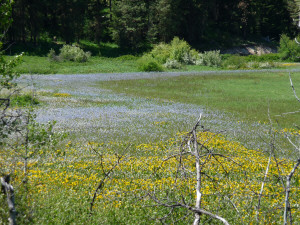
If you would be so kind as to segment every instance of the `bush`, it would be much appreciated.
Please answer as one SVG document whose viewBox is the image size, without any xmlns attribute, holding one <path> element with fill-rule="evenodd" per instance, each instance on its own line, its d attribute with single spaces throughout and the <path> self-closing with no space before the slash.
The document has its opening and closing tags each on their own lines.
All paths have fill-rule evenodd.
<svg viewBox="0 0 300 225">
<path fill-rule="evenodd" d="M 171 41 L 170 46 L 171 44 L 170 55 L 170 59 L 175 60 L 176 60 L 181 63 L 188 64 L 194 64 L 195 59 L 192 57 L 195 56 L 195 49 L 192 53 L 190 45 L 185 41 L 183 40 L 181 40 L 177 37 L 176 37 Z"/>
<path fill-rule="evenodd" d="M 152 57 L 148 55 L 144 56 L 138 60 L 138 68 L 142 71 L 149 72 L 154 71 L 158 72 L 159 71 L 163 71 L 163 67 L 162 66 L 157 60 Z"/>
<path fill-rule="evenodd" d="M 281 35 L 280 42 L 279 53 L 281 54 L 281 58 L 285 60 L 299 61 L 300 55 L 300 46 L 294 41 L 296 40 L 292 40 L 286 35 Z"/>
<path fill-rule="evenodd" d="M 272 62 L 281 60 L 281 55 L 277 53 L 269 53 L 271 54 L 258 55 L 253 55 L 245 56 L 246 61 L 249 62 Z"/>
<path fill-rule="evenodd" d="M 47 56 L 48 56 L 49 60 L 52 61 L 58 61 L 59 59 L 55 52 L 55 50 L 51 48 Z"/>
<path fill-rule="evenodd" d="M 164 67 L 171 69 L 178 69 L 182 68 L 182 64 L 180 63 L 176 60 L 174 60 L 168 59 L 166 63 L 165 62 Z"/>
<path fill-rule="evenodd" d="M 57 59 L 59 60 L 70 61 L 81 62 L 85 62 L 90 58 L 91 54 L 90 52 L 84 52 L 83 50 L 76 46 L 72 45 L 65 45 L 60 49 L 60 53 Z M 55 53 L 53 49 L 51 49 L 48 55 L 48 56 L 50 59 L 51 60 L 56 60 L 57 62 L 56 58 Z"/>
<path fill-rule="evenodd" d="M 154 46 L 153 50 L 150 53 L 151 56 L 156 59 L 159 63 L 163 64 L 167 62 L 167 61 L 170 57 L 171 53 L 171 46 L 169 44 L 161 43 L 159 44 Z"/>
<path fill-rule="evenodd" d="M 244 57 L 242 56 L 234 55 L 228 58 L 228 59 L 224 61 L 223 66 L 224 67 L 230 69 L 238 69 L 245 68 L 246 66 L 246 61 Z"/>
<path fill-rule="evenodd" d="M 196 65 L 202 65 L 206 66 L 217 67 L 221 66 L 222 59 L 220 53 L 220 51 L 206 51 L 208 52 L 201 53 L 200 52 L 199 57 L 196 61 Z"/>
<path fill-rule="evenodd" d="M 198 52 L 190 47 L 190 46 L 186 41 L 182 40 L 181 40 L 177 37 L 175 37 L 171 42 L 170 44 L 161 43 L 157 45 L 155 45 L 153 49 L 150 53 L 150 55 L 160 63 L 163 64 L 167 63 L 168 60 L 174 61 L 174 60 L 178 62 L 178 63 L 187 64 L 195 64 L 196 60 L 198 57 Z"/>
</svg>

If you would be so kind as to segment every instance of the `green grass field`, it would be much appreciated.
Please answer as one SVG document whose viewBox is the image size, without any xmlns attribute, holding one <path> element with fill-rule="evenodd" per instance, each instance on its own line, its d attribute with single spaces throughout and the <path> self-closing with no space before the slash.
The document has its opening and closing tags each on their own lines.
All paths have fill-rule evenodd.
<svg viewBox="0 0 300 225">
<path fill-rule="evenodd" d="M 93 57 L 87 62 L 82 63 L 76 62 L 56 62 L 50 61 L 47 57 L 33 56 L 23 56 L 22 63 L 15 68 L 15 71 L 24 74 L 75 74 L 98 73 L 113 73 L 136 72 L 140 72 L 138 67 L 137 62 L 138 57 L 131 59 L 127 59 L 125 60 L 120 57 L 113 58 L 105 57 Z M 175 70 L 178 71 L 199 71 L 212 70 L 216 70 L 218 69 L 206 66 L 189 66 L 191 65 L 183 67 L 181 70 Z M 170 69 L 166 69 L 166 71 L 175 71 Z M 11 58 L 8 55 L 7 58 Z"/>
<path fill-rule="evenodd" d="M 268 122 L 268 110 L 274 123 L 278 119 L 280 126 L 291 127 L 300 121 L 300 114 L 291 114 L 283 117 L 277 116 L 287 112 L 293 112 L 299 110 L 299 105 L 290 86 L 289 78 L 287 72 L 266 73 L 268 72 L 242 74 L 242 72 L 237 74 L 205 75 L 184 76 L 172 78 L 146 79 L 138 80 L 127 80 L 103 82 L 99 85 L 103 88 L 111 89 L 115 92 L 150 98 L 156 98 L 205 106 L 213 110 L 219 110 L 227 112 L 234 113 L 239 120 Z M 300 73 L 294 73 L 292 76 L 296 89 L 300 90 Z"/>
<path fill-rule="evenodd" d="M 105 110 L 113 114 L 116 104 L 121 104 L 122 109 L 117 116 L 132 108 L 125 118 L 127 122 L 117 128 L 116 136 L 126 138 L 106 141 L 92 142 L 88 138 L 80 142 L 78 136 L 72 137 L 57 145 L 49 147 L 37 147 L 36 142 L 27 148 L 23 145 L 9 146 L 0 149 L 0 174 L 12 174 L 11 182 L 15 189 L 17 220 L 19 224 L 159 224 L 192 224 L 194 217 L 193 213 L 184 208 L 178 207 L 172 210 L 158 204 L 150 196 L 154 195 L 162 202 L 171 204 L 179 202 L 194 206 L 196 194 L 195 158 L 189 155 L 179 156 L 184 138 L 188 133 L 181 130 L 179 124 L 174 124 L 172 117 L 167 121 L 163 120 L 160 114 L 146 125 L 132 118 L 141 113 L 141 117 L 145 119 L 148 115 L 141 111 L 142 104 L 135 104 L 129 96 L 135 96 L 153 107 L 160 102 L 188 103 L 234 114 L 236 119 L 249 124 L 259 121 L 261 123 L 268 122 L 268 109 L 274 123 L 277 119 L 283 129 L 274 131 L 268 136 L 277 135 L 277 146 L 285 148 L 276 149 L 277 159 L 269 160 L 269 151 L 260 149 L 259 142 L 256 148 L 249 148 L 240 141 L 228 136 L 211 132 L 198 132 L 198 139 L 201 157 L 199 162 L 203 165 L 201 186 L 202 198 L 201 207 L 226 219 L 230 224 L 282 224 L 285 192 L 282 183 L 295 164 L 293 160 L 297 155 L 282 134 L 289 135 L 294 142 L 299 135 L 299 129 L 290 130 L 294 124 L 299 124 L 300 113 L 281 117 L 275 116 L 286 112 L 299 110 L 299 104 L 294 97 L 287 72 L 259 73 L 243 73 L 196 75 L 133 80 L 105 81 L 93 84 L 92 88 L 110 89 L 112 94 L 126 93 L 125 102 L 108 102 Z M 46 90 L 38 91 L 41 103 L 38 107 L 69 108 L 72 112 L 77 104 L 83 112 L 85 107 L 102 107 L 105 100 L 94 101 L 77 96 L 72 83 L 50 88 Z M 294 221 L 299 221 L 300 217 L 298 200 L 300 193 L 299 185 L 300 178 L 298 170 L 292 179 L 290 196 L 291 210 Z M 148 125 L 152 128 L 146 135 L 157 134 L 161 138 L 152 142 L 146 137 L 138 142 L 127 138 L 127 133 L 134 129 L 142 137 L 143 131 L 142 127 Z M 0 224 L 5 224 L 9 216 L 5 197 L 0 199 Z M 90 212 L 91 202 L 96 188 L 111 169 L 114 169 L 97 193 L 92 212 Z M 259 211 L 257 209 L 262 182 L 268 163 L 270 167 L 264 187 Z M 216 225 L 223 223 L 205 215 L 201 215 L 201 221 Z M 296 90 L 300 90 L 300 73 L 293 73 L 292 77 Z M 92 129 L 95 122 L 86 128 L 100 137 L 102 133 Z M 170 130 L 175 134 L 167 139 L 162 135 Z M 115 167 L 120 155 L 124 156 L 120 164 Z M 267 126 L 256 126 L 262 128 L 268 133 Z M 195 124 L 188 124 L 188 131 Z M 121 58 L 112 61 L 121 63 Z M 179 162 L 184 163 L 183 167 L 179 167 Z M 67 68 L 68 63 L 60 63 Z M 257 214 L 261 222 L 257 223 Z M 29 58 L 34 63 L 34 56 Z M 24 166 L 28 167 L 25 175 Z M 20 103 L 25 102 L 25 96 Z M 224 116 L 223 119 L 233 118 Z M 59 88 L 67 92 L 60 92 Z M 116 97 L 125 95 L 111 95 Z"/>
</svg>

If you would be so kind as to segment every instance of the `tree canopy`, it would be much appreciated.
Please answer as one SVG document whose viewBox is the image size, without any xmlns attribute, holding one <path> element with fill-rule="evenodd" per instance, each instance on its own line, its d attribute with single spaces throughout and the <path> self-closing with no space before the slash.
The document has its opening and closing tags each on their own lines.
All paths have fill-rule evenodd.
<svg viewBox="0 0 300 225">
<path fill-rule="evenodd" d="M 272 38 L 278 40 L 280 35 L 284 33 L 292 36 L 296 34 L 299 6 L 299 0 L 138 0 L 54 0 L 50 1 L 44 0 L 15 0 L 12 9 L 6 8 L 7 13 L 11 13 L 13 22 L 8 32 L 7 41 L 35 42 L 46 39 L 51 40 L 60 40 L 69 43 L 83 39 L 91 40 L 96 42 L 105 41 L 114 41 L 122 47 L 138 48 L 145 44 L 170 41 L 175 36 L 181 37 L 193 45 L 203 43 L 220 44 L 226 42 L 231 42 L 233 37 L 247 39 L 251 36 L 256 36 Z M 6 6 L 2 2 L 1 7 Z"/>
</svg>

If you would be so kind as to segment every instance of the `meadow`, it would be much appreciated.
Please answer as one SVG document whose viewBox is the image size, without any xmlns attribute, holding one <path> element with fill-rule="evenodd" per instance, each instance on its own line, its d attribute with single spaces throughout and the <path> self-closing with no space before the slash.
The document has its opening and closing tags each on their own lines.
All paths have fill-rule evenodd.
<svg viewBox="0 0 300 225">
<path fill-rule="evenodd" d="M 134 96 L 141 96 L 147 98 L 152 98 L 163 99 L 177 102 L 188 103 L 232 113 L 240 120 L 265 123 L 269 123 L 268 113 L 273 120 L 279 122 L 280 126 L 290 128 L 300 120 L 299 114 L 293 114 L 281 115 L 285 113 L 297 111 L 299 107 L 290 86 L 289 76 L 289 72 L 284 71 L 270 72 L 244 73 L 241 71 L 236 73 L 222 74 L 213 73 L 209 74 L 173 77 L 168 78 L 164 77 L 155 79 L 125 80 L 103 82 L 99 84 L 101 88 L 110 89 L 118 93 L 125 93 Z M 292 73 L 291 75 L 296 86 L 300 81 L 300 73 Z"/>
<path fill-rule="evenodd" d="M 23 145 L 15 149 L 0 149 L 0 173 L 8 172 L 12 173 L 12 183 L 15 189 L 19 224 L 191 224 L 194 219 L 193 213 L 182 207 L 167 208 L 154 200 L 167 204 L 183 203 L 194 206 L 196 194 L 196 178 L 195 159 L 190 155 L 180 156 L 185 138 L 194 125 L 200 111 L 204 116 L 202 124 L 204 128 L 199 127 L 198 132 L 199 151 L 201 155 L 202 171 L 202 208 L 223 217 L 231 224 L 282 224 L 285 201 L 285 187 L 286 177 L 293 168 L 298 153 L 284 137 L 288 136 L 292 141 L 297 141 L 300 129 L 293 125 L 299 123 L 299 113 L 282 117 L 275 116 L 286 112 L 295 111 L 299 109 L 290 86 L 287 71 L 274 72 L 211 74 L 203 74 L 168 77 L 161 74 L 150 74 L 148 79 L 119 74 L 115 76 L 111 75 L 71 75 L 33 76 L 37 98 L 40 103 L 34 106 L 37 121 L 57 120 L 57 131 L 70 133 L 68 137 L 60 143 L 50 148 L 35 148 L 25 149 Z M 298 198 L 300 194 L 299 184 L 300 176 L 297 170 L 291 182 L 290 202 L 293 221 L 300 221 Z M 209 224 L 222 224 L 221 222 L 203 214 L 200 221 Z M 5 223 L 8 216 L 8 208 L 0 207 L 0 223 Z M 24 157 L 27 153 L 28 159 L 27 178 L 24 183 Z M 292 73 L 296 90 L 300 80 L 299 73 Z M 103 185 L 99 189 L 91 210 L 91 203 L 97 187 L 102 181 Z M 268 118 L 268 108 L 275 125 L 271 129 Z M 22 83 L 31 76 L 22 76 Z M 1 204 L 5 206 L 5 198 L 1 198 Z M 185 172 L 178 167 L 184 164 Z M 261 191 L 262 182 L 265 188 Z"/>
</svg>

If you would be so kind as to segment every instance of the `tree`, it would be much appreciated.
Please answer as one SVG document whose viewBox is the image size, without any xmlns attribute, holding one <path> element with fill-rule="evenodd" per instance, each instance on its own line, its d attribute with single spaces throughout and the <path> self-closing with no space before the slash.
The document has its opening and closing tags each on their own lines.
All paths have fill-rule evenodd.
<svg viewBox="0 0 300 225">
<path fill-rule="evenodd" d="M 147 11 L 146 2 L 143 0 L 142 1 L 138 0 L 124 0 L 122 1 L 115 1 L 113 5 L 112 30 L 112 36 L 115 41 L 122 47 L 133 49 L 137 49 L 143 46 L 145 42 L 148 29 L 147 18 L 148 13 Z"/>
</svg>

